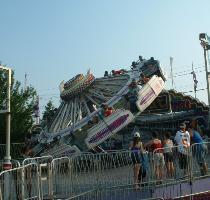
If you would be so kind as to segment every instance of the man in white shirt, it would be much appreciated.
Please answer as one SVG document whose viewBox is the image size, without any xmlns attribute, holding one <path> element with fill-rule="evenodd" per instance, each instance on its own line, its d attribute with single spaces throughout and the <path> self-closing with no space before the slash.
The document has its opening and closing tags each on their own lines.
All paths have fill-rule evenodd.
<svg viewBox="0 0 210 200">
<path fill-rule="evenodd" d="M 184 169 L 185 174 L 188 166 L 189 160 L 189 155 L 190 139 L 190 135 L 188 131 L 186 131 L 186 125 L 185 123 L 181 123 L 180 126 L 180 130 L 176 132 L 175 140 L 178 145 L 179 159 L 179 163 L 180 169 Z"/>
</svg>

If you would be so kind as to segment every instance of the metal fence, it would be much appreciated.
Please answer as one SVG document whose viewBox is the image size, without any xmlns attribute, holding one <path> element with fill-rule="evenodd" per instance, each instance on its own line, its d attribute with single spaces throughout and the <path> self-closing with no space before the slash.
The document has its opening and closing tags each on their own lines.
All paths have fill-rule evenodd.
<svg viewBox="0 0 210 200">
<path fill-rule="evenodd" d="M 31 163 L 42 164 L 51 163 L 53 159 L 53 157 L 49 155 L 50 156 L 35 157 L 29 158 L 25 158 L 22 162 L 22 164 L 23 166 Z"/>
<path fill-rule="evenodd" d="M 51 176 L 51 187 L 52 185 L 50 196 L 52 196 L 58 198 L 73 196 L 74 196 L 74 185 L 76 184 L 74 178 L 73 180 L 72 171 L 72 164 L 69 158 L 67 157 L 61 157 L 63 158 L 59 158 L 53 159 L 53 161 L 51 163 L 51 167 L 52 171 Z"/>
<path fill-rule="evenodd" d="M 1 200 L 20 199 L 41 199 L 40 196 L 40 189 L 39 180 L 38 165 L 34 164 L 30 164 L 14 169 L 9 170 L 1 172 L 0 175 L 0 198 Z"/>
<path fill-rule="evenodd" d="M 157 199 L 161 198 L 166 199 L 188 195 L 194 193 L 199 193 L 204 191 L 208 191 L 210 183 L 210 179 L 208 175 L 208 166 L 210 166 L 210 143 L 206 143 L 202 146 L 198 146 L 201 144 L 193 144 L 186 152 L 186 156 L 183 161 L 177 146 L 172 148 L 172 155 L 173 171 L 169 174 L 168 167 L 168 163 L 166 159 L 158 161 L 154 159 L 160 159 L 162 155 L 157 155 L 164 149 L 159 149 L 151 153 L 145 152 L 142 157 L 146 167 L 146 176 L 140 176 L 138 184 L 134 180 L 136 158 L 134 152 L 128 151 L 120 151 L 96 154 L 84 154 L 72 157 L 65 157 L 53 159 L 51 156 L 47 156 L 34 158 L 28 158 L 23 161 L 23 167 L 7 171 L 0 174 L 0 194 L 3 199 L 19 199 L 20 194 L 22 199 L 42 198 L 79 199 L 115 200 L 138 199 Z M 161 169 L 161 175 L 157 176 Z M 14 198 L 9 195 L 15 195 Z"/>
<path fill-rule="evenodd" d="M 52 192 L 52 171 L 51 164 L 53 160 L 53 157 L 51 156 L 43 156 L 41 157 L 27 158 L 23 160 L 22 165 L 24 166 L 28 164 L 33 164 L 33 163 L 37 165 L 38 167 L 38 174 L 39 180 L 40 198 L 42 199 L 46 196 L 50 197 Z"/>
</svg>

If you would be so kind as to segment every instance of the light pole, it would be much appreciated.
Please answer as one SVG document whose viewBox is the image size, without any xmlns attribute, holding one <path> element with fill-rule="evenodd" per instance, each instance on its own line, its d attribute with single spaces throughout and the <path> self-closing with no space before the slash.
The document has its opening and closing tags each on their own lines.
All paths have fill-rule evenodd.
<svg viewBox="0 0 210 200">
<path fill-rule="evenodd" d="M 208 117 L 208 128 L 210 128 L 210 98 L 209 83 L 209 78 L 210 72 L 209 74 L 208 69 L 207 54 L 208 56 L 207 51 L 210 50 L 210 39 L 206 33 L 200 33 L 199 35 L 199 39 L 204 50 L 204 57 L 205 65 L 206 77 L 207 87 L 208 103 L 209 108 Z"/>
<path fill-rule="evenodd" d="M 7 106 L 6 110 L 1 111 L 0 113 L 6 113 L 6 155 L 5 155 L 3 167 L 5 171 L 6 170 L 11 169 L 12 165 L 11 164 L 10 145 L 10 139 L 11 121 L 10 105 L 11 87 L 11 69 L 6 67 L 4 67 L 0 65 L 0 69 L 1 69 L 7 72 Z"/>
<path fill-rule="evenodd" d="M 202 46 L 204 50 L 204 55 L 205 67 L 206 75 L 207 87 L 208 103 L 209 107 L 210 105 L 210 95 L 209 91 L 210 93 L 209 88 L 209 75 L 210 73 L 208 71 L 207 53 L 208 50 L 210 50 L 209 37 L 206 35 L 208 34 L 202 33 L 199 34 L 199 39 L 201 42 L 201 46 Z"/>
</svg>

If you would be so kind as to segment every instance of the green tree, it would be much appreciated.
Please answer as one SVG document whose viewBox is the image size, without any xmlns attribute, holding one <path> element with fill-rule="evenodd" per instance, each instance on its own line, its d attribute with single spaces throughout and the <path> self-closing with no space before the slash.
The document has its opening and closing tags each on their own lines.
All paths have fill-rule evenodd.
<svg viewBox="0 0 210 200">
<path fill-rule="evenodd" d="M 30 86 L 25 89 L 22 88 L 20 82 L 14 79 L 14 72 L 12 72 L 11 94 L 11 142 L 22 142 L 24 141 L 24 137 L 30 130 L 33 124 L 33 114 L 34 110 L 33 109 L 35 102 L 36 98 L 36 92 L 34 88 Z M 7 78 L 4 71 L 0 71 L 0 106 L 6 99 L 7 94 L 6 92 L 7 82 Z M 5 143 L 6 124 L 5 115 L 6 114 L 0 114 L 0 143 Z"/>
<path fill-rule="evenodd" d="M 56 111 L 57 110 L 53 104 L 52 100 L 49 100 L 46 106 L 45 107 L 45 111 L 43 113 L 42 126 L 47 126 L 47 128 L 49 128 L 50 122 L 51 122 Z"/>
</svg>

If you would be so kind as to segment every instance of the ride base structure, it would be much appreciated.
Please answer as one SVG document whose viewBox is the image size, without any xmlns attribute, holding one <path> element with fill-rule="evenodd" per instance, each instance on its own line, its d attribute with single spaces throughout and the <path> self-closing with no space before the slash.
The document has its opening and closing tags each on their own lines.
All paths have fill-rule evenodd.
<svg viewBox="0 0 210 200">
<path fill-rule="evenodd" d="M 132 68 L 128 71 L 122 70 L 121 73 L 113 73 L 111 74 L 105 73 L 104 77 L 96 78 L 89 72 L 85 75 L 79 74 L 74 77 L 65 83 L 66 84 L 60 83 L 60 96 L 62 101 L 53 119 L 49 125 L 45 130 L 41 132 L 36 145 L 32 147 L 33 155 L 51 155 L 55 157 L 68 156 L 75 153 L 78 154 L 85 151 L 103 151 L 100 145 L 107 140 L 112 137 L 134 120 L 137 115 L 139 115 L 151 104 L 164 88 L 164 84 L 165 78 L 162 73 L 159 62 L 153 58 L 146 60 L 141 58 L 137 62 L 132 62 Z M 103 115 L 105 111 L 102 105 L 106 105 L 107 109 L 111 108 L 110 114 L 106 116 Z M 142 75 L 148 78 L 147 83 L 142 80 Z"/>
</svg>

